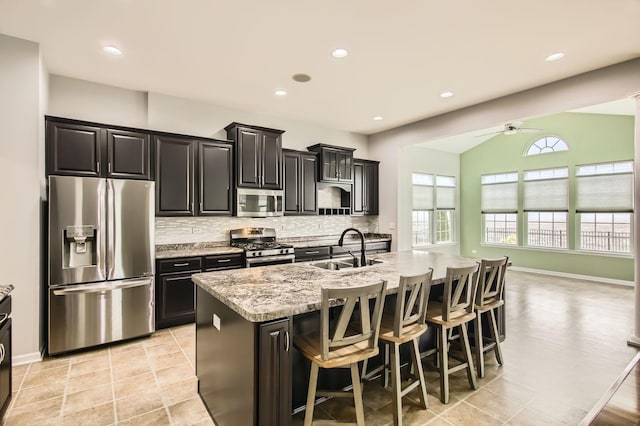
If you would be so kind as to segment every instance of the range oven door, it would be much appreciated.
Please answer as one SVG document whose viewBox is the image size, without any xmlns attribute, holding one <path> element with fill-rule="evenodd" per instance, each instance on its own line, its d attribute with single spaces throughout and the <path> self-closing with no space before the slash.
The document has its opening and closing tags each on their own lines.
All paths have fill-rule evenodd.
<svg viewBox="0 0 640 426">
<path fill-rule="evenodd" d="M 283 255 L 281 256 L 270 256 L 251 258 L 247 258 L 245 264 L 247 268 L 253 267 L 275 265 L 293 263 L 295 260 L 295 255 Z"/>
<path fill-rule="evenodd" d="M 155 331 L 154 294 L 153 277 L 145 278 L 76 285 L 50 287 L 48 296 L 49 312 L 48 337 L 48 353 L 54 354 L 116 341 L 150 334 Z"/>
</svg>

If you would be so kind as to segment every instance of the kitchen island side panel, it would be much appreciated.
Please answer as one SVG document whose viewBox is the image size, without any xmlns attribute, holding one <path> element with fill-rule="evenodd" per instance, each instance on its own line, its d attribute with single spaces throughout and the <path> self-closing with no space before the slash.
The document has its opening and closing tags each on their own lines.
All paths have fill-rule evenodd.
<svg viewBox="0 0 640 426">
<path fill-rule="evenodd" d="M 196 374 L 198 378 L 198 391 L 200 396 L 216 424 L 226 426 L 244 426 L 257 424 L 255 408 L 257 404 L 255 391 L 257 374 L 255 362 L 255 354 L 257 350 L 255 336 L 255 324 L 248 321 L 211 295 L 197 286 L 196 301 Z M 220 318 L 219 327 L 213 327 L 213 314 Z"/>
</svg>

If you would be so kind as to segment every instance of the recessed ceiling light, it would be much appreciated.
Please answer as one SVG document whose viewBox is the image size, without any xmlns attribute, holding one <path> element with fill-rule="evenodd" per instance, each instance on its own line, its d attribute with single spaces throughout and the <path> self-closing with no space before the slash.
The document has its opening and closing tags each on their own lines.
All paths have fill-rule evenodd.
<svg viewBox="0 0 640 426">
<path fill-rule="evenodd" d="M 331 54 L 334 58 L 342 58 L 348 56 L 349 52 L 346 49 L 342 48 L 337 48 L 333 50 Z"/>
<path fill-rule="evenodd" d="M 448 98 L 453 96 L 454 94 L 453 92 L 449 91 L 445 91 L 440 94 L 440 97 L 444 98 Z"/>
<path fill-rule="evenodd" d="M 113 55 L 117 56 L 122 55 L 123 52 L 117 47 L 112 45 L 108 45 L 103 47 L 103 51 L 112 55 Z"/>
<path fill-rule="evenodd" d="M 311 80 L 311 76 L 303 73 L 293 74 L 292 78 L 294 81 L 303 83 L 307 82 Z"/>
<path fill-rule="evenodd" d="M 383 120 L 383 117 L 378 115 L 379 116 L 374 116 L 373 119 L 374 121 L 378 121 Z"/>
<path fill-rule="evenodd" d="M 287 92 L 285 90 L 279 89 L 274 92 L 276 96 L 283 96 L 287 95 Z"/>
<path fill-rule="evenodd" d="M 565 56 L 564 53 L 560 52 L 556 52 L 546 57 L 545 60 L 548 62 L 552 62 L 561 59 Z"/>
</svg>

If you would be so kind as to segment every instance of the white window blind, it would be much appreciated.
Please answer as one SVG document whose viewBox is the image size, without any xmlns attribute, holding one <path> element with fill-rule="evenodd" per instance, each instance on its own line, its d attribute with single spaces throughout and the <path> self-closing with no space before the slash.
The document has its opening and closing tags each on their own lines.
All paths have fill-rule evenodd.
<svg viewBox="0 0 640 426">
<path fill-rule="evenodd" d="M 455 193 L 455 177 L 443 176 L 436 176 L 436 207 L 439 209 L 450 210 L 454 210 L 456 206 Z"/>
<path fill-rule="evenodd" d="M 518 176 L 517 172 L 512 173 L 508 173 L 489 175 L 483 175 L 481 179 L 481 209 L 482 213 L 516 213 L 518 209 L 518 186 L 517 182 Z"/>
<path fill-rule="evenodd" d="M 576 212 L 633 212 L 633 165 L 632 161 L 621 162 L 579 166 L 576 169 Z"/>
<path fill-rule="evenodd" d="M 525 171 L 524 176 L 524 202 L 523 209 L 526 211 L 568 211 L 568 193 L 569 189 L 568 174 L 568 168 L 558 168 L 554 169 L 546 169 Z"/>
<path fill-rule="evenodd" d="M 413 210 L 431 210 L 434 208 L 433 199 L 433 187 L 429 186 L 413 185 Z"/>
</svg>

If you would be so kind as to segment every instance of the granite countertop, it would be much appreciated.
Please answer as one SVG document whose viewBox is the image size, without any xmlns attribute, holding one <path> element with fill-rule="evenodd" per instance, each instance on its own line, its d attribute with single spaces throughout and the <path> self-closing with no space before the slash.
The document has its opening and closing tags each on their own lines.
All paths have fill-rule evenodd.
<svg viewBox="0 0 640 426">
<path fill-rule="evenodd" d="M 5 297 L 10 294 L 14 287 L 12 284 L 8 284 L 6 285 L 0 284 L 0 301 L 4 300 Z"/>
<path fill-rule="evenodd" d="M 349 287 L 369 284 L 382 280 L 387 280 L 388 293 L 396 293 L 400 275 L 415 275 L 426 272 L 430 266 L 434 269 L 433 283 L 444 283 L 447 266 L 455 267 L 470 266 L 476 263 L 476 259 L 422 251 L 407 251 L 396 253 L 384 253 L 371 256 L 384 262 L 364 268 L 347 269 L 336 271 L 326 270 L 313 266 L 313 262 L 279 265 L 195 274 L 191 277 L 195 283 L 249 321 L 261 322 L 319 310 L 321 303 L 321 287 Z"/>
<path fill-rule="evenodd" d="M 227 241 L 222 242 L 187 243 L 173 244 L 156 245 L 155 259 L 162 259 L 182 257 L 188 257 L 223 254 L 241 253 L 244 251 L 238 248 L 229 246 Z M 291 244 L 296 248 L 301 248 L 319 246 L 327 246 L 338 245 L 339 234 L 335 236 L 309 237 L 283 238 L 277 240 L 278 242 Z M 385 234 L 376 234 L 366 233 L 365 238 L 366 242 L 390 241 L 392 236 Z M 359 239 L 356 235 L 351 233 L 345 237 L 345 244 L 359 243 Z"/>
</svg>

